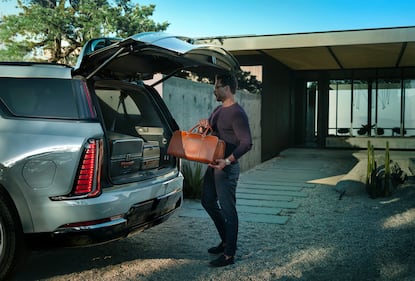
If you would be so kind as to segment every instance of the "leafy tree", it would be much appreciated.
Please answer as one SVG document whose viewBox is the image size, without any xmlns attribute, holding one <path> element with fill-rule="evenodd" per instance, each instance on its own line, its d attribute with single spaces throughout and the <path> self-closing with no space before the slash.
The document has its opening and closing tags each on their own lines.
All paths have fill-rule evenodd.
<svg viewBox="0 0 415 281">
<path fill-rule="evenodd" d="M 261 94 L 262 90 L 262 82 L 256 79 L 256 76 L 252 75 L 251 74 L 250 72 L 246 71 L 241 71 L 237 73 L 236 77 L 238 81 L 238 88 L 247 90 L 251 93 L 256 94 Z"/>
<path fill-rule="evenodd" d="M 0 28 L 0 60 L 16 61 L 45 61 L 45 54 L 49 61 L 71 64 L 75 62 L 81 46 L 91 38 L 105 36 L 124 38 L 140 32 L 151 31 L 164 31 L 169 26 L 169 22 L 157 23 L 150 19 L 155 9 L 155 5 L 143 6 L 132 4 L 130 0 L 33 0 L 29 1 L 17 0 L 17 6 L 23 11 L 16 15 L 9 15 L 1 17 Z"/>
<path fill-rule="evenodd" d="M 238 89 L 248 90 L 247 91 L 253 94 L 262 94 L 262 81 L 257 80 L 256 76 L 252 75 L 251 72 L 241 70 L 236 73 L 236 78 L 238 82 Z M 214 77 L 209 77 L 199 76 L 191 72 L 183 71 L 176 76 L 186 79 L 209 84 L 214 84 Z"/>
</svg>

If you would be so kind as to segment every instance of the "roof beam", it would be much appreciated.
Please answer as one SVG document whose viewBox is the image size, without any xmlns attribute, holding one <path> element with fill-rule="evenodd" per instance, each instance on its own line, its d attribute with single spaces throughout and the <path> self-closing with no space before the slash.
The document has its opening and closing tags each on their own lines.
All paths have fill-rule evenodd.
<svg viewBox="0 0 415 281">
<path fill-rule="evenodd" d="M 407 42 L 403 42 L 403 44 L 402 44 L 400 52 L 396 62 L 395 67 L 399 67 L 401 60 L 405 51 L 407 46 Z"/>
<path fill-rule="evenodd" d="M 331 55 L 338 65 L 340 69 L 344 69 L 344 68 L 340 61 L 337 57 L 336 55 L 330 46 L 327 46 L 327 48 Z"/>
</svg>

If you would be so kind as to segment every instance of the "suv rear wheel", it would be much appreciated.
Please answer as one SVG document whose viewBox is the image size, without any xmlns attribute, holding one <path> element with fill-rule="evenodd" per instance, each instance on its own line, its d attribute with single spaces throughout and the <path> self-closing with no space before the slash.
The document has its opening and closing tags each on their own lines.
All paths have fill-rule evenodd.
<svg viewBox="0 0 415 281">
<path fill-rule="evenodd" d="M 4 192 L 0 188 L 0 280 L 6 280 L 11 277 L 17 268 L 23 261 L 25 257 L 25 253 L 26 249 L 24 241 L 23 234 L 20 223 L 12 213 L 14 209 Z"/>
</svg>

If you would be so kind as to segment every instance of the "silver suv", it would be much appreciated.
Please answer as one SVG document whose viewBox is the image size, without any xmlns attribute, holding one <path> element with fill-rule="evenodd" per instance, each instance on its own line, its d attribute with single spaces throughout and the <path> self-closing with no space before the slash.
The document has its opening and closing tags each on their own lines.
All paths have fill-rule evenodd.
<svg viewBox="0 0 415 281">
<path fill-rule="evenodd" d="M 0 280 L 10 277 L 33 246 L 82 246 L 112 241 L 163 222 L 182 205 L 182 175 L 179 169 L 180 162 L 166 153 L 170 137 L 178 127 L 160 96 L 153 87 L 143 83 L 144 79 L 152 78 L 155 73 L 164 73 L 163 80 L 184 70 L 201 71 L 203 75 L 211 75 L 218 72 L 234 71 L 239 68 L 237 61 L 226 51 L 219 47 L 190 44 L 183 39 L 162 33 L 142 33 L 123 40 L 102 38 L 89 41 L 84 47 L 75 68 L 63 65 L 34 63 L 0 63 L 0 269 Z"/>
</svg>

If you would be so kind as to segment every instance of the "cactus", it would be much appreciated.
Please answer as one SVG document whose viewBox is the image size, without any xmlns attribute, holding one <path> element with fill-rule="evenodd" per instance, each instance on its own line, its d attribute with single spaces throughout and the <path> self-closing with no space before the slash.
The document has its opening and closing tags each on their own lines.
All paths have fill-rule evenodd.
<svg viewBox="0 0 415 281">
<path fill-rule="evenodd" d="M 366 185 L 367 187 L 370 183 L 370 175 L 372 172 L 372 166 L 371 168 L 372 161 L 370 159 L 370 140 L 368 140 L 367 143 L 367 163 L 366 180 Z"/>
<path fill-rule="evenodd" d="M 384 181 L 385 179 L 384 186 L 384 196 L 389 196 L 390 194 L 390 187 L 391 189 L 390 182 L 391 171 L 390 166 L 390 158 L 389 147 L 389 143 L 387 140 L 386 144 L 385 155 L 385 176 Z"/>
<path fill-rule="evenodd" d="M 376 182 L 376 163 L 374 151 L 374 147 L 368 140 L 368 147 L 367 156 L 368 156 L 366 184 L 366 190 L 371 196 L 376 193 L 376 187 L 377 189 Z"/>
</svg>

